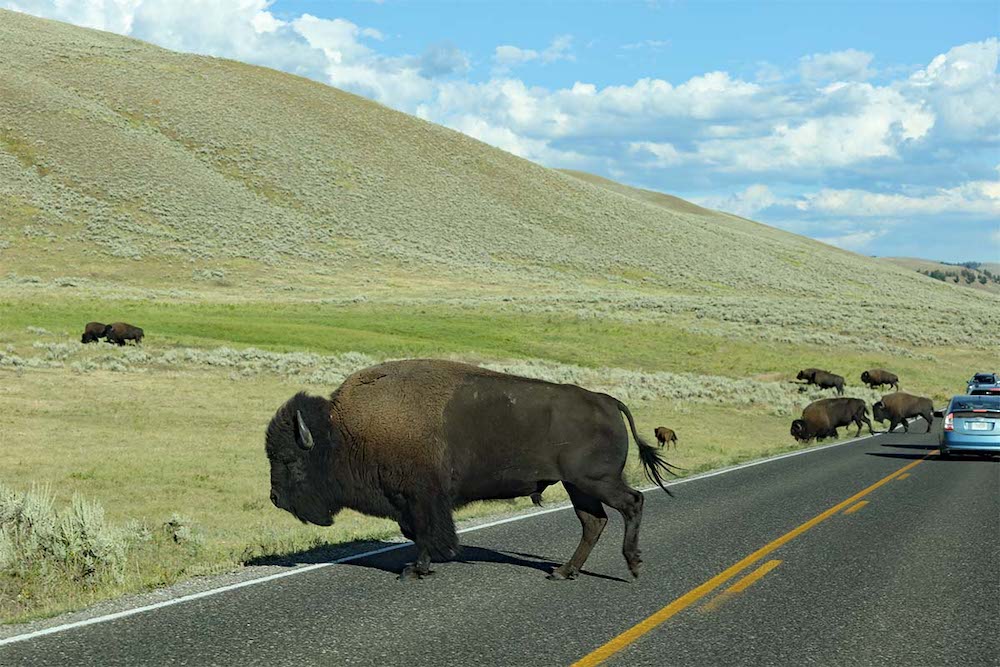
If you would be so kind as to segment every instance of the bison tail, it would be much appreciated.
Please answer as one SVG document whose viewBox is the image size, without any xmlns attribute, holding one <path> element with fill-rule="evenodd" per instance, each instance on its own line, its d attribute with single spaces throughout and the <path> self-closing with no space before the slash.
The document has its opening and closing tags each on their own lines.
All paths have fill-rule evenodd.
<svg viewBox="0 0 1000 667">
<path fill-rule="evenodd" d="M 626 418 L 638 448 L 640 459 L 647 477 L 670 495 L 674 494 L 665 486 L 664 477 L 665 473 L 676 476 L 672 468 L 680 470 L 684 469 L 668 463 L 655 448 L 649 445 L 638 433 L 632 416 L 628 408 L 620 400 L 614 399 L 618 408 Z"/>
</svg>

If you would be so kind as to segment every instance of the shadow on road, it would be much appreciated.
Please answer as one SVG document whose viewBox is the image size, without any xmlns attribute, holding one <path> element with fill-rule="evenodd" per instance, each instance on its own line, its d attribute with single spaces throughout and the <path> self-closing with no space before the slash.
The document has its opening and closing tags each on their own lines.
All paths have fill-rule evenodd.
<svg viewBox="0 0 1000 667">
<path fill-rule="evenodd" d="M 359 541 L 334 546 L 326 545 L 299 552 L 254 558 L 247 561 L 245 565 L 256 565 L 293 567 L 306 564 L 329 563 L 344 558 L 398 545 L 399 543 L 380 541 Z M 472 545 L 462 546 L 459 554 L 451 563 L 464 564 L 487 563 L 510 565 L 532 569 L 548 574 L 560 564 L 538 555 L 516 552 L 504 552 Z M 354 566 L 380 570 L 395 575 L 399 574 L 407 562 L 413 560 L 414 553 L 407 542 L 405 546 L 382 553 L 365 556 L 339 563 L 338 566 Z M 582 570 L 580 575 L 619 582 L 627 583 L 627 579 Z"/>
</svg>

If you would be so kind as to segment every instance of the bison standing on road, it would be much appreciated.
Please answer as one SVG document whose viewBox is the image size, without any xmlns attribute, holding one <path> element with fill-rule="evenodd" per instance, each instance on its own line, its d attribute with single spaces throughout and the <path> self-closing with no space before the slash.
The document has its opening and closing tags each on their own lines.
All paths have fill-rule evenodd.
<svg viewBox="0 0 1000 667">
<path fill-rule="evenodd" d="M 123 322 L 116 322 L 106 326 L 105 333 L 108 342 L 116 344 L 120 346 L 124 346 L 128 340 L 132 340 L 137 344 L 141 343 L 144 333 L 142 329 Z"/>
<path fill-rule="evenodd" d="M 873 404 L 872 408 L 873 418 L 878 422 L 890 421 L 889 432 L 893 431 L 899 424 L 903 424 L 904 432 L 908 432 L 908 418 L 920 416 L 924 418 L 927 423 L 927 432 L 930 432 L 933 421 L 933 404 L 931 399 L 900 392 L 884 395 L 881 400 Z"/>
<path fill-rule="evenodd" d="M 329 399 L 297 393 L 276 412 L 266 432 L 266 452 L 270 462 L 271 502 L 303 521 L 328 527 L 343 507 L 397 521 L 404 536 L 416 542 L 417 560 L 404 568 L 400 578 L 420 578 L 431 573 L 430 559 L 452 559 L 459 547 L 451 511 L 471 501 L 521 497 L 562 481 L 583 527 L 582 539 L 571 559 L 548 575 L 553 579 L 575 579 L 608 521 L 603 504 L 620 511 L 625 521 L 623 554 L 633 576 L 638 576 L 641 560 L 637 542 L 644 497 L 621 479 L 628 451 L 628 433 L 621 416 L 626 418 L 647 475 L 665 490 L 663 474 L 670 471 L 668 463 L 637 434 L 630 410 L 616 398 L 574 386 L 508 375 L 457 362 L 424 359 L 388 362 L 364 369 L 348 377 Z"/>
<path fill-rule="evenodd" d="M 105 336 L 106 325 L 96 321 L 94 322 L 90 322 L 85 325 L 85 330 L 82 335 L 81 339 L 81 343 L 86 344 L 97 341 Z"/>
<path fill-rule="evenodd" d="M 806 442 L 814 438 L 821 439 L 828 437 L 838 437 L 837 429 L 842 426 L 848 426 L 853 423 L 859 427 L 855 437 L 860 435 L 863 423 L 868 425 L 870 433 L 874 435 L 871 422 L 867 416 L 867 405 L 862 399 L 852 398 L 829 398 L 815 401 L 809 404 L 803 411 L 801 419 L 794 420 L 791 425 L 790 434 L 799 441 Z"/>
<path fill-rule="evenodd" d="M 660 426 L 655 429 L 654 432 L 655 437 L 661 447 L 665 446 L 669 447 L 669 443 L 673 441 L 675 449 L 677 445 L 677 437 L 675 432 L 671 429 L 666 427 Z"/>
<path fill-rule="evenodd" d="M 897 391 L 899 391 L 898 380 L 898 376 L 890 372 L 883 369 L 872 369 L 862 372 L 861 377 L 862 383 L 867 384 L 870 388 L 874 389 L 881 386 L 886 385 L 893 387 Z"/>
</svg>

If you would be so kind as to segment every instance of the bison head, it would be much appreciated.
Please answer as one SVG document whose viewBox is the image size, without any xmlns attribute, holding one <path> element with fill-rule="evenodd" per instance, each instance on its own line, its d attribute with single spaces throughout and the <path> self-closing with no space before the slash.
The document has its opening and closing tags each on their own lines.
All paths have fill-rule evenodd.
<svg viewBox="0 0 1000 667">
<path fill-rule="evenodd" d="M 805 370 L 800 370 L 797 375 L 796 378 L 798 380 L 803 380 L 808 379 L 808 376 Z"/>
<path fill-rule="evenodd" d="M 864 371 L 861 375 L 861 380 L 864 384 L 869 382 L 870 376 L 869 371 Z"/>
<path fill-rule="evenodd" d="M 797 419 L 792 422 L 790 430 L 790 435 L 797 440 L 804 441 L 810 439 L 807 433 L 807 429 L 805 421 L 801 419 Z"/>
<path fill-rule="evenodd" d="M 887 409 L 882 401 L 878 401 L 873 404 L 872 409 L 873 419 L 879 422 L 883 422 L 889 419 L 889 415 Z"/>
<path fill-rule="evenodd" d="M 279 409 L 269 424 L 266 434 L 266 451 L 270 464 L 271 500 L 274 505 L 291 513 L 302 522 L 326 526 L 332 525 L 334 515 L 342 508 L 332 498 L 333 472 L 331 461 L 337 438 L 330 417 L 330 402 L 321 397 L 312 397 L 300 392 Z"/>
</svg>

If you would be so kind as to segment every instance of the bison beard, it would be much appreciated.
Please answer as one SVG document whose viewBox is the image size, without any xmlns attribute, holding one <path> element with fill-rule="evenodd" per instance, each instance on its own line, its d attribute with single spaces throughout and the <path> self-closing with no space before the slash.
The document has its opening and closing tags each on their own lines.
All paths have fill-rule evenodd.
<svg viewBox="0 0 1000 667">
<path fill-rule="evenodd" d="M 271 500 L 303 521 L 326 525 L 344 507 L 397 521 L 404 536 L 415 541 L 418 559 L 403 570 L 400 578 L 420 578 L 431 573 L 430 561 L 454 559 L 459 547 L 452 516 L 453 509 L 474 500 L 512 498 L 541 492 L 546 486 L 562 481 L 583 528 L 582 540 L 570 560 L 548 575 L 554 579 L 575 579 L 608 520 L 603 504 L 620 511 L 626 523 L 623 553 L 632 575 L 638 576 L 641 560 L 637 541 L 644 497 L 621 479 L 628 450 L 628 431 L 622 421 L 623 414 L 638 446 L 640 459 L 648 477 L 662 487 L 671 466 L 637 434 L 629 408 L 613 397 L 576 387 L 512 376 L 464 364 L 435 360 L 408 360 L 381 364 L 352 374 L 328 399 L 297 394 L 278 410 L 267 429 L 266 448 L 271 464 Z"/>
</svg>

